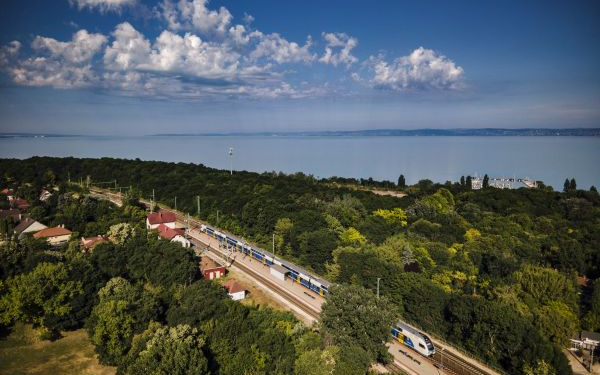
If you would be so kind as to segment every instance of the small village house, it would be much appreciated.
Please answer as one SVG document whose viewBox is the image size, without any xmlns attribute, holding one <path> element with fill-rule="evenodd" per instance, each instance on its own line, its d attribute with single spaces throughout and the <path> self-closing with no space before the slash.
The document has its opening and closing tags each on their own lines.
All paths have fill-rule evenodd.
<svg viewBox="0 0 600 375">
<path fill-rule="evenodd" d="M 246 296 L 246 289 L 240 284 L 235 280 L 231 279 L 224 283 L 223 286 L 227 291 L 230 298 L 235 301 L 236 300 L 241 300 L 245 298 Z"/>
<path fill-rule="evenodd" d="M 182 247 L 188 248 L 191 246 L 191 242 L 184 236 L 185 232 L 184 229 L 178 228 L 171 228 L 164 224 L 159 224 L 157 228 L 156 228 L 160 237 L 167 240 L 180 243 Z"/>
<path fill-rule="evenodd" d="M 80 242 L 83 249 L 83 252 L 91 252 L 95 246 L 99 244 L 107 241 L 102 235 L 98 235 L 98 236 L 83 238 L 85 237 L 82 237 Z"/>
<path fill-rule="evenodd" d="M 24 238 L 26 234 L 31 233 L 35 233 L 47 228 L 47 226 L 37 221 L 30 218 L 25 218 L 14 228 L 14 232 L 18 234 L 18 239 Z"/>
<path fill-rule="evenodd" d="M 39 231 L 32 236 L 37 239 L 44 238 L 50 245 L 54 246 L 58 246 L 68 242 L 71 236 L 72 232 L 64 227 L 63 225 L 57 227 L 42 229 L 44 230 Z"/>
<path fill-rule="evenodd" d="M 158 211 L 160 212 L 150 213 L 147 216 L 146 225 L 147 229 L 157 229 L 159 225 L 163 224 L 164 225 L 170 228 L 176 228 L 176 217 L 175 213 L 167 211 Z"/>
</svg>

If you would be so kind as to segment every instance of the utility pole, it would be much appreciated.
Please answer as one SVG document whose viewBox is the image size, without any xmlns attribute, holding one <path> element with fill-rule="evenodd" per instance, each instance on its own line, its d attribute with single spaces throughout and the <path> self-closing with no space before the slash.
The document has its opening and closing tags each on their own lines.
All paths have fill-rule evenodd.
<svg viewBox="0 0 600 375">
<path fill-rule="evenodd" d="M 379 299 L 380 282 L 381 278 L 378 277 L 377 280 L 377 298 Z"/>
<path fill-rule="evenodd" d="M 155 192 L 153 188 L 152 190 L 152 196 L 151 209 L 151 213 L 153 213 L 155 202 Z"/>
<path fill-rule="evenodd" d="M 275 233 L 273 233 L 272 238 L 272 251 L 274 257 L 275 255 Z"/>
<path fill-rule="evenodd" d="M 233 172 L 233 156 L 234 148 L 232 147 L 229 148 L 230 164 L 230 173 L 232 176 Z"/>
<path fill-rule="evenodd" d="M 198 194 L 197 199 L 197 215 L 199 219 L 200 217 L 200 198 Z"/>
<path fill-rule="evenodd" d="M 177 197 L 175 196 L 174 202 L 175 200 L 174 207 L 175 211 L 177 211 Z"/>
<path fill-rule="evenodd" d="M 114 183 L 115 189 L 116 191 L 117 185 L 117 181 L 115 178 Z"/>
<path fill-rule="evenodd" d="M 217 219 L 216 217 L 217 223 L 217 227 L 219 224 L 219 210 L 217 210 Z"/>
<path fill-rule="evenodd" d="M 68 173 L 68 183 L 70 184 L 71 183 L 70 170 Z"/>
</svg>

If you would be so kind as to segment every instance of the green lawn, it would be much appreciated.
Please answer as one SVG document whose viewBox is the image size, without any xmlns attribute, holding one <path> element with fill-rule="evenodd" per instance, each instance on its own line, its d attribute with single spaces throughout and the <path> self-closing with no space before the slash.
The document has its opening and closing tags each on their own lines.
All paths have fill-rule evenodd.
<svg viewBox="0 0 600 375">
<path fill-rule="evenodd" d="M 17 324 L 14 331 L 5 339 L 0 341 L 0 374 L 87 374 L 112 375 L 116 374 L 116 368 L 100 365 L 94 352 L 94 347 L 90 342 L 85 330 L 81 329 L 73 332 L 65 332 L 62 338 L 53 342 L 39 340 L 36 333 L 30 325 Z"/>
</svg>

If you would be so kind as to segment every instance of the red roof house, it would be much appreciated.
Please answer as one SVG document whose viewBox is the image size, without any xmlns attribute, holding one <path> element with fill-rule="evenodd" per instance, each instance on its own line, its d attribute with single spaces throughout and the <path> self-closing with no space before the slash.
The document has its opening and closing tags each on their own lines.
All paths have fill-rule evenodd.
<svg viewBox="0 0 600 375">
<path fill-rule="evenodd" d="M 37 239 L 42 238 L 46 239 L 47 242 L 52 245 L 60 245 L 68 241 L 72 233 L 71 231 L 61 226 L 51 228 L 47 228 L 35 233 L 33 237 Z"/>
<path fill-rule="evenodd" d="M 164 224 L 159 224 L 156 228 L 160 237 L 173 242 L 179 242 L 184 247 L 190 247 L 191 245 L 190 241 L 184 236 L 186 230 L 179 228 L 171 228 Z"/>
<path fill-rule="evenodd" d="M 101 235 L 97 235 L 99 236 L 84 238 L 83 236 L 81 239 L 81 243 L 84 249 L 84 252 L 87 252 L 91 250 L 95 246 L 100 243 L 107 242 L 107 240 Z"/>
<path fill-rule="evenodd" d="M 2 190 L 1 189 L 0 194 L 8 196 L 12 196 L 14 193 L 15 192 L 11 189 L 6 188 Z"/>
<path fill-rule="evenodd" d="M 176 217 L 175 213 L 167 211 L 159 211 L 159 212 L 147 214 L 147 229 L 156 229 L 161 223 L 171 228 L 175 228 L 176 224 Z"/>
<path fill-rule="evenodd" d="M 18 198 L 13 201 L 14 208 L 15 207 L 20 210 L 25 210 L 29 208 L 30 206 L 29 202 L 27 200 L 20 198 Z"/>
<path fill-rule="evenodd" d="M 224 283 L 223 286 L 227 291 L 229 296 L 234 300 L 240 300 L 245 298 L 246 291 L 244 287 L 241 285 L 235 280 L 231 279 Z"/>
</svg>

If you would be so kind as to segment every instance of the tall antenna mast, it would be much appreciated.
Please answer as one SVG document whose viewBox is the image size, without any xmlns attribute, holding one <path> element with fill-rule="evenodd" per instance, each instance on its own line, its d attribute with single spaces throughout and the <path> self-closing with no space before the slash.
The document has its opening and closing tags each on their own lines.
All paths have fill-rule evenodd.
<svg viewBox="0 0 600 375">
<path fill-rule="evenodd" d="M 233 172 L 233 155 L 234 149 L 233 147 L 229 147 L 229 151 L 228 153 L 230 157 L 230 173 L 232 176 Z"/>
</svg>

